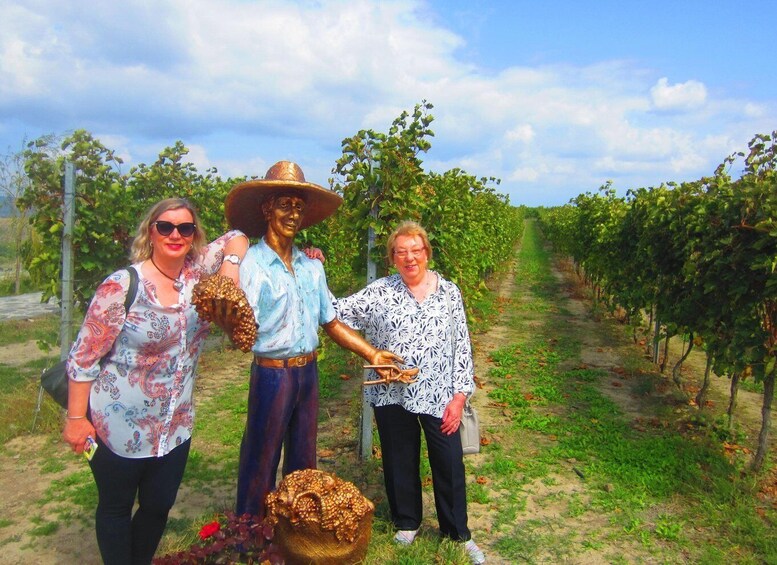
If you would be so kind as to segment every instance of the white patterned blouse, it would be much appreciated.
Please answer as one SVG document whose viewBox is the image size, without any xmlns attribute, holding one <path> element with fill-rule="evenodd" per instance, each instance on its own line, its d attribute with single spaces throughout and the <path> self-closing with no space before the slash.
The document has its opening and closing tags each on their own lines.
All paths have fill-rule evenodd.
<svg viewBox="0 0 777 565">
<path fill-rule="evenodd" d="M 399 275 L 395 274 L 377 280 L 355 294 L 333 301 L 339 319 L 354 329 L 364 331 L 367 340 L 375 347 L 393 352 L 404 359 L 404 368 L 419 367 L 416 383 L 408 385 L 397 383 L 365 386 L 365 397 L 372 406 L 398 404 L 413 413 L 426 414 L 440 418 L 455 393 L 463 393 L 470 397 L 474 390 L 474 375 L 471 345 L 461 293 L 457 286 L 438 275 L 438 289 L 419 304 Z M 373 371 L 370 378 L 377 379 L 377 374 Z"/>
</svg>

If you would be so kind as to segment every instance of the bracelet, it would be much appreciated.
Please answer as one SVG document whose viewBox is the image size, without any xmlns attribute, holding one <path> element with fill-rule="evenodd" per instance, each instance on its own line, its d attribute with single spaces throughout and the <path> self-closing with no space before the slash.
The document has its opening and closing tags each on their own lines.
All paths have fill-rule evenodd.
<svg viewBox="0 0 777 565">
<path fill-rule="evenodd" d="M 86 419 L 86 416 L 72 416 L 68 414 L 67 416 L 66 414 L 66 418 L 70 420 L 85 419 Z"/>
</svg>

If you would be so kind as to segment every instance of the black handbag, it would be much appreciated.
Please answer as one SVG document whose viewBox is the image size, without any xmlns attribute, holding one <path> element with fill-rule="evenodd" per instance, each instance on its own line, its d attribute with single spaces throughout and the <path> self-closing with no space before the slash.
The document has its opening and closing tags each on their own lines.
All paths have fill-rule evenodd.
<svg viewBox="0 0 777 565">
<path fill-rule="evenodd" d="M 40 382 L 43 389 L 63 408 L 67 409 L 68 395 L 68 380 L 66 374 L 66 360 L 62 360 L 42 372 Z M 134 302 L 136 297 L 138 284 L 138 274 L 134 267 L 127 267 L 130 278 L 130 282 L 124 303 L 125 313 L 128 313 L 131 306 Z"/>
</svg>

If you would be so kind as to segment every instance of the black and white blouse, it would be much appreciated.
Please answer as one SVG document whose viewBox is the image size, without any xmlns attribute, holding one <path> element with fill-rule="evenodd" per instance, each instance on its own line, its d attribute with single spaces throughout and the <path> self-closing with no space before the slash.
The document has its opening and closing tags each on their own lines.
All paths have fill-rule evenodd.
<svg viewBox="0 0 777 565">
<path fill-rule="evenodd" d="M 364 332 L 367 340 L 375 347 L 393 352 L 404 359 L 404 368 L 419 367 L 416 383 L 408 385 L 399 383 L 372 385 L 364 388 L 366 398 L 372 406 L 399 404 L 410 412 L 440 417 L 455 393 L 463 393 L 470 397 L 474 390 L 474 373 L 471 345 L 461 293 L 457 286 L 438 275 L 438 289 L 419 304 L 399 275 L 395 274 L 375 281 L 357 293 L 334 301 L 338 318 L 352 328 Z M 378 379 L 378 375 L 373 370 L 369 379 Z"/>
</svg>

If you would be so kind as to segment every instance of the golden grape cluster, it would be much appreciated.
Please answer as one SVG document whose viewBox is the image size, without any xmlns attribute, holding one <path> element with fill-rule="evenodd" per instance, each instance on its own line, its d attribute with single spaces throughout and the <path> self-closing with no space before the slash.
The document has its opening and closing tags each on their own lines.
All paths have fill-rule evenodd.
<svg viewBox="0 0 777 565">
<path fill-rule="evenodd" d="M 266 500 L 267 514 L 272 524 L 276 524 L 279 517 L 283 516 L 294 526 L 301 523 L 316 524 L 323 530 L 332 531 L 338 540 L 352 542 L 356 537 L 360 525 L 365 518 L 369 519 L 374 508 L 373 503 L 363 496 L 356 486 L 331 474 L 313 469 L 306 469 L 293 472 L 285 477 L 276 490 L 268 495 Z"/>
<path fill-rule="evenodd" d="M 253 311 L 243 290 L 237 286 L 231 278 L 221 275 L 215 275 L 201 281 L 194 286 L 192 294 L 192 302 L 199 316 L 204 320 L 215 323 L 227 333 L 235 345 L 244 352 L 248 352 L 255 343 L 257 331 Z"/>
</svg>

